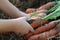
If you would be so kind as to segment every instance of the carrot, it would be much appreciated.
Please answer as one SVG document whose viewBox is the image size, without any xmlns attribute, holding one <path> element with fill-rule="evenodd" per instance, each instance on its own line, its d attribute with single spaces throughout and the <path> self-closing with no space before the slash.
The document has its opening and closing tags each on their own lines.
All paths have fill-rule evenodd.
<svg viewBox="0 0 60 40">
<path fill-rule="evenodd" d="M 50 23 L 38 28 L 35 30 L 34 34 L 38 34 L 45 31 L 49 30 L 55 27 L 56 25 L 56 23 L 54 22 L 50 22 Z"/>
<path fill-rule="evenodd" d="M 28 39 L 29 40 L 48 40 L 48 38 L 54 36 L 60 32 L 56 29 L 52 29 L 52 30 L 46 32 L 36 35 L 33 36 Z"/>
<path fill-rule="evenodd" d="M 44 20 L 36 20 L 30 25 L 34 28 L 35 28 L 40 25 L 42 25 L 48 22 Z M 39 23 L 39 21 L 40 21 L 40 22 Z"/>
<path fill-rule="evenodd" d="M 30 16 L 31 14 L 31 19 L 43 18 L 44 17 L 48 14 L 44 13 L 37 13 L 39 14 L 35 13 L 31 13 Z"/>
<path fill-rule="evenodd" d="M 44 20 L 41 20 L 42 17 L 46 16 L 46 13 L 39 13 L 41 14 L 36 14 L 39 16 L 35 16 L 31 17 L 31 20 L 30 20 L 28 20 L 32 23 L 30 23 L 33 28 L 35 28 L 40 25 L 42 25 L 48 22 Z M 32 20 L 35 20 L 32 22 L 30 21 Z"/>
<path fill-rule="evenodd" d="M 45 10 L 46 13 L 47 9 L 55 5 L 57 3 L 55 2 L 50 2 L 36 9 L 34 8 L 30 8 L 26 10 L 26 13 L 29 13 L 27 14 L 38 11 L 43 12 L 39 10 Z"/>
<path fill-rule="evenodd" d="M 27 12 L 28 14 L 36 11 L 36 9 L 32 8 L 30 8 L 26 10 L 26 14 Z"/>
<path fill-rule="evenodd" d="M 46 4 L 41 6 L 41 7 L 38 8 L 38 10 L 47 9 L 55 5 L 57 3 L 55 2 L 50 2 Z"/>
<path fill-rule="evenodd" d="M 41 20 L 40 18 L 37 18 L 37 19 L 32 19 L 28 21 L 31 25 L 33 28 L 36 28 L 37 26 L 42 25 L 48 22 L 44 20 Z M 33 21 L 32 20 L 33 20 Z M 32 22 L 31 21 L 32 21 Z"/>
<path fill-rule="evenodd" d="M 43 10 L 36 10 L 37 13 L 48 13 L 49 11 L 45 9 L 41 9 Z"/>
<path fill-rule="evenodd" d="M 51 29 L 55 27 L 56 25 L 56 23 L 54 22 L 50 22 L 50 23 L 40 27 L 36 29 L 34 33 L 31 33 L 31 32 L 26 35 L 27 38 L 31 37 L 30 36 L 38 34 Z"/>
</svg>

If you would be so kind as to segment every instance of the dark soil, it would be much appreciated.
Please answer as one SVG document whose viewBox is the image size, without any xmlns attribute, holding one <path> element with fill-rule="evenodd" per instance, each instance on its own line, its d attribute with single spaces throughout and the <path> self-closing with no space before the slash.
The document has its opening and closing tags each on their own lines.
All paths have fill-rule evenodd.
<svg viewBox="0 0 60 40">
<path fill-rule="evenodd" d="M 12 3 L 18 8 L 23 11 L 24 11 L 28 8 L 37 8 L 44 4 L 48 2 L 55 1 L 53 0 L 17 0 L 19 1 L 14 0 L 10 0 L 11 4 Z"/>
</svg>

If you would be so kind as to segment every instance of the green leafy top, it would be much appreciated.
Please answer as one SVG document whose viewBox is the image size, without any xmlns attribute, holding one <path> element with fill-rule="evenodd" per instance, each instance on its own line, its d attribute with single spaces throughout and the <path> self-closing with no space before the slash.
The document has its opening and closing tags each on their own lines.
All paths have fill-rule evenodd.
<svg viewBox="0 0 60 40">
<path fill-rule="evenodd" d="M 60 11 L 55 12 L 57 13 L 52 13 L 48 15 L 41 19 L 45 20 L 54 19 L 56 19 L 59 15 L 60 17 Z"/>
<path fill-rule="evenodd" d="M 53 11 L 53 12 L 46 16 L 42 18 L 44 20 L 55 19 L 60 16 L 60 0 L 58 1 L 56 0 L 57 4 L 48 11 Z M 32 16 L 37 16 L 37 13 L 32 13 Z"/>
<path fill-rule="evenodd" d="M 55 11 L 49 14 L 50 14 L 42 18 L 43 20 L 56 19 L 57 17 L 60 16 L 60 1 L 58 2 L 58 4 L 57 4 L 58 6 L 57 6 L 57 8 L 55 9 Z M 52 9 L 54 9 L 54 7 Z M 58 5 L 59 4 L 59 5 Z"/>
<path fill-rule="evenodd" d="M 35 12 L 34 11 L 31 15 L 31 17 L 39 15 Z"/>
</svg>

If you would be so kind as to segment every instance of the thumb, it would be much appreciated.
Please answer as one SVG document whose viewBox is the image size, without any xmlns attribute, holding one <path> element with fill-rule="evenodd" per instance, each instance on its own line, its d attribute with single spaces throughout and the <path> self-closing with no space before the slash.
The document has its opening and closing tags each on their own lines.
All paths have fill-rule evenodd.
<svg viewBox="0 0 60 40">
<path fill-rule="evenodd" d="M 25 20 L 27 20 L 25 21 L 30 20 L 31 16 L 31 14 L 27 14 L 26 16 L 22 17 L 19 18 Z"/>
<path fill-rule="evenodd" d="M 27 14 L 26 16 L 26 20 L 29 20 L 31 18 L 31 14 Z"/>
<path fill-rule="evenodd" d="M 27 21 L 26 20 L 28 19 L 25 17 L 21 17 L 16 19 L 21 20 Z"/>
</svg>

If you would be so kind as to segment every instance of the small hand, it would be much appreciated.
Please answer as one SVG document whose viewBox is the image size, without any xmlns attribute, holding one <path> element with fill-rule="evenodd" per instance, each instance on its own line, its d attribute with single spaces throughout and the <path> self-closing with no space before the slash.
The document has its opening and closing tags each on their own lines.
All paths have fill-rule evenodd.
<svg viewBox="0 0 60 40">
<path fill-rule="evenodd" d="M 14 32 L 18 34 L 20 33 L 23 34 L 27 34 L 29 31 L 34 32 L 34 30 L 31 26 L 31 25 L 26 22 L 26 17 L 20 17 L 22 18 L 18 18 L 16 22 L 15 28 Z"/>
</svg>

